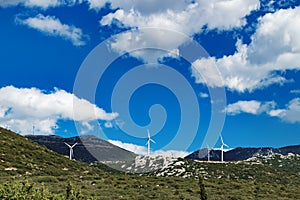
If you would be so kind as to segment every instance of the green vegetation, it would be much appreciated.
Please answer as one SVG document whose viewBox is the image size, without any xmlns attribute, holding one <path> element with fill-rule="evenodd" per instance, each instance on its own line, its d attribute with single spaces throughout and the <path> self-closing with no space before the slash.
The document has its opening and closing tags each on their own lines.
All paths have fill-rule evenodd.
<svg viewBox="0 0 300 200">
<path fill-rule="evenodd" d="M 197 162 L 181 159 L 182 166 L 172 166 L 182 173 L 182 167 L 191 175 L 186 178 L 172 176 L 168 177 L 158 177 L 153 174 L 146 176 L 123 174 L 109 168 L 100 164 L 92 165 L 71 161 L 66 157 L 53 152 L 21 136 L 1 128 L 0 129 L 0 199 L 34 199 L 75 199 L 150 199 L 207 199 L 211 200 L 238 199 L 244 200 L 271 199 L 300 199 L 300 177 L 299 173 L 294 173 L 298 170 L 291 171 L 283 169 L 279 167 L 267 164 L 249 163 L 215 163 Z M 164 171 L 165 175 L 168 176 L 168 171 Z M 202 176 L 197 176 L 200 172 Z"/>
</svg>

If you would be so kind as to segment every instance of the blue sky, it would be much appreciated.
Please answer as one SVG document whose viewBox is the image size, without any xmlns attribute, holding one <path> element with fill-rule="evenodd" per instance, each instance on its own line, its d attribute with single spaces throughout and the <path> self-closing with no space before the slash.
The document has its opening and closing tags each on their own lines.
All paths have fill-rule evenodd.
<svg viewBox="0 0 300 200">
<path fill-rule="evenodd" d="M 147 128 L 156 142 L 151 147 L 152 151 L 161 151 L 175 150 L 179 152 L 191 152 L 205 146 L 220 147 L 219 134 L 230 147 L 267 146 L 278 147 L 300 143 L 300 67 L 299 62 L 300 50 L 299 29 L 300 17 L 300 3 L 295 0 L 288 1 L 246 0 L 207 0 L 154 1 L 125 0 L 121 2 L 113 0 L 15 0 L 11 1 L 1 0 L 0 5 L 0 67 L 1 71 L 0 88 L 0 125 L 11 129 L 21 134 L 32 134 L 34 125 L 35 134 L 55 134 L 65 137 L 77 135 L 94 134 L 115 144 L 139 153 L 146 153 Z"/>
</svg>

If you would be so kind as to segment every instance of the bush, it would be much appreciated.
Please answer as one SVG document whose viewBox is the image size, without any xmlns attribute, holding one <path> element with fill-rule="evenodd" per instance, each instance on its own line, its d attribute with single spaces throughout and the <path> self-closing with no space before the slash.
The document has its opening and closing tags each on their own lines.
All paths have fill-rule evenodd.
<svg viewBox="0 0 300 200">
<path fill-rule="evenodd" d="M 54 194 L 49 191 L 42 185 L 41 187 L 37 187 L 27 181 L 22 181 L 24 182 L 5 183 L 7 184 L 0 185 L 0 199 L 3 200 L 21 200 L 19 199 L 26 200 L 81 200 L 85 199 L 81 193 L 81 191 L 76 188 L 70 183 L 67 185 L 66 190 L 66 196 Z"/>
<path fill-rule="evenodd" d="M 54 183 L 58 182 L 57 178 L 53 176 L 40 176 L 42 177 L 38 177 L 37 181 L 40 183 L 50 183 L 50 182 Z"/>
<path fill-rule="evenodd" d="M 0 199 L 7 200 L 17 200 L 21 199 L 28 200 L 53 200 L 57 199 L 58 200 L 63 199 L 55 195 L 50 192 L 42 186 L 41 188 L 37 188 L 32 184 L 27 183 L 29 182 L 16 182 L 13 184 L 5 184 L 1 186 L 0 187 Z"/>
<path fill-rule="evenodd" d="M 207 195 L 205 189 L 204 180 L 202 175 L 200 173 L 199 176 L 199 181 L 200 195 L 200 199 L 203 200 L 207 200 Z"/>
</svg>

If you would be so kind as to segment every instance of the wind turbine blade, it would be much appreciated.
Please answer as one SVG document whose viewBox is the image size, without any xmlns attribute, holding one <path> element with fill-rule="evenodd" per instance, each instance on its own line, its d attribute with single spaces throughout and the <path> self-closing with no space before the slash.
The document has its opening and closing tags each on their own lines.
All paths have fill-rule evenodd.
<svg viewBox="0 0 300 200">
<path fill-rule="evenodd" d="M 149 139 L 150 137 L 150 133 L 149 129 L 147 129 L 148 137 Z"/>
<path fill-rule="evenodd" d="M 156 142 L 152 139 L 150 139 L 150 141 L 156 144 Z"/>
<path fill-rule="evenodd" d="M 224 142 L 222 136 L 223 135 L 220 135 L 221 143 L 224 144 Z"/>
<path fill-rule="evenodd" d="M 64 142 L 69 148 L 72 148 L 68 143 Z"/>
<path fill-rule="evenodd" d="M 223 145 L 227 147 L 230 147 L 228 145 L 224 143 Z"/>
<path fill-rule="evenodd" d="M 75 147 L 78 143 L 77 142 L 71 146 L 71 148 Z"/>
</svg>

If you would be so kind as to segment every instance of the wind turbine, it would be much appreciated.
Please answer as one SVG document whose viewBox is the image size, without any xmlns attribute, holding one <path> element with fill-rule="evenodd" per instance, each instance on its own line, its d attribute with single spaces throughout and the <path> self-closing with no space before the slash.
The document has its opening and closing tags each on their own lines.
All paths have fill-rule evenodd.
<svg viewBox="0 0 300 200">
<path fill-rule="evenodd" d="M 151 139 L 151 135 L 150 134 L 149 129 L 147 129 L 148 135 L 147 145 L 148 149 L 148 155 L 150 155 L 150 146 L 151 142 L 156 143 L 155 141 Z"/>
<path fill-rule="evenodd" d="M 221 134 L 220 136 L 222 145 L 221 143 L 221 162 L 224 162 L 224 154 L 223 156 L 224 151 L 222 150 L 224 150 L 224 146 L 229 147 L 228 145 L 224 143 L 222 136 Z"/>
<path fill-rule="evenodd" d="M 208 145 L 207 144 L 207 149 L 208 153 L 207 156 L 208 160 L 207 160 L 209 163 L 210 159 L 210 149 Z"/>
<path fill-rule="evenodd" d="M 74 144 L 72 146 L 65 142 L 64 142 L 70 149 L 69 157 L 71 161 L 72 160 L 73 154 L 73 149 L 77 144 L 77 142 Z"/>
<path fill-rule="evenodd" d="M 35 130 L 35 126 L 33 124 L 32 129 L 32 133 L 34 136 Z"/>
</svg>

